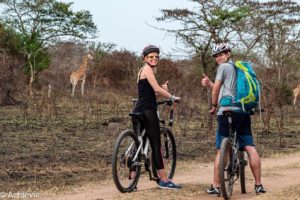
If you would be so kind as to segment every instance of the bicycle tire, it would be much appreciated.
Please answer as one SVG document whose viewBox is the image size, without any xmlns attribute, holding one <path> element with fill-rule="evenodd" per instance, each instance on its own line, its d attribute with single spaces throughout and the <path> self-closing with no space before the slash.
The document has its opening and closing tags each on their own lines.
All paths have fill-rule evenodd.
<svg viewBox="0 0 300 200">
<path fill-rule="evenodd" d="M 175 139 L 171 130 L 167 128 L 163 128 L 160 130 L 161 142 L 161 150 L 163 158 L 164 163 L 164 167 L 166 174 L 169 179 L 172 179 L 175 173 L 176 166 L 176 162 L 177 156 Z M 155 167 L 154 162 L 150 162 L 152 163 L 152 168 L 153 176 L 159 180 L 159 176 Z"/>
<path fill-rule="evenodd" d="M 221 193 L 224 199 L 230 199 L 232 194 L 234 182 L 234 177 L 231 172 L 232 167 L 232 149 L 231 144 L 228 138 L 224 138 L 222 141 L 220 150 L 219 167 L 219 173 L 220 185 Z"/>
<path fill-rule="evenodd" d="M 244 157 L 245 157 L 244 152 L 245 151 L 239 151 L 239 162 L 240 160 L 239 169 L 239 174 L 241 189 L 241 193 L 244 193 L 242 194 L 246 193 L 245 175 L 245 167 L 247 164 L 247 162 Z"/>
<path fill-rule="evenodd" d="M 139 144 L 138 139 L 136 135 L 132 130 L 125 130 L 119 135 L 117 139 L 113 150 L 112 157 L 112 173 L 114 182 L 118 190 L 123 193 L 130 192 L 135 189 L 139 179 L 141 172 L 141 165 L 132 166 L 132 157 L 134 156 Z M 132 180 L 130 177 L 132 171 L 136 172 L 135 176 Z M 141 162 L 141 155 L 139 154 L 137 158 L 137 162 Z M 131 149 L 128 148 L 131 146 Z"/>
</svg>

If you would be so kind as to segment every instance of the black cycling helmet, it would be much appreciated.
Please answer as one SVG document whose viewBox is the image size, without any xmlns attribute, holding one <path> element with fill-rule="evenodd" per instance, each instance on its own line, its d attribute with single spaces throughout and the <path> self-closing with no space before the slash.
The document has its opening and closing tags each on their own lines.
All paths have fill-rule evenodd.
<svg viewBox="0 0 300 200">
<path fill-rule="evenodd" d="M 147 56 L 149 54 L 155 52 L 159 54 L 160 52 L 159 48 L 153 45 L 149 45 L 145 47 L 142 52 L 142 56 L 143 58 Z"/>
<path fill-rule="evenodd" d="M 231 52 L 231 50 L 228 44 L 226 43 L 218 43 L 220 44 L 215 44 L 212 50 L 212 56 L 214 56 L 220 53 L 226 53 Z"/>
</svg>

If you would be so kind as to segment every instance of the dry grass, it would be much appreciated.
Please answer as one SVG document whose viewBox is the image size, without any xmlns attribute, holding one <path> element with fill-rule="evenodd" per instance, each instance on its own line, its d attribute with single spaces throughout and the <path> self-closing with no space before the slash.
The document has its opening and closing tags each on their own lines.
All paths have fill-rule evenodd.
<svg viewBox="0 0 300 200">
<path fill-rule="evenodd" d="M 0 152 L 0 188 L 5 191 L 15 191 L 19 190 L 32 191 L 46 190 L 55 192 L 71 188 L 75 185 L 80 186 L 92 183 L 98 183 L 110 177 L 110 159 L 114 142 L 120 131 L 130 126 L 130 121 L 128 114 L 132 108 L 131 97 L 107 91 L 103 91 L 101 96 L 91 93 L 89 97 L 84 98 L 76 97 L 72 99 L 66 96 L 54 98 L 43 102 L 43 95 L 28 102 L 28 107 L 0 107 L 0 127 L 1 131 Z M 198 160 L 202 162 L 212 161 L 214 156 L 214 135 L 207 134 L 206 127 L 202 125 L 205 121 L 204 109 L 199 106 L 193 106 L 193 109 L 185 108 L 181 104 L 177 109 L 175 123 L 173 129 L 176 139 L 178 151 L 178 160 Z M 278 141 L 276 141 L 276 133 L 268 135 L 259 136 L 258 150 L 265 156 L 276 156 L 277 152 L 282 152 L 283 149 L 278 147 Z M 295 151 L 296 144 L 300 145 L 299 127 L 292 124 L 295 129 L 289 133 L 292 137 L 285 137 L 286 144 L 292 144 L 284 148 L 285 153 Z M 189 185 L 185 187 L 191 192 L 201 192 L 202 185 Z M 50 103 L 52 110 L 47 109 Z"/>
<path fill-rule="evenodd" d="M 270 199 L 279 200 L 300 200 L 300 185 L 296 185 L 285 189 L 281 191 L 271 193 L 267 193 L 263 195 L 259 196 L 258 196 L 254 199 L 259 200 L 272 200 Z"/>
</svg>

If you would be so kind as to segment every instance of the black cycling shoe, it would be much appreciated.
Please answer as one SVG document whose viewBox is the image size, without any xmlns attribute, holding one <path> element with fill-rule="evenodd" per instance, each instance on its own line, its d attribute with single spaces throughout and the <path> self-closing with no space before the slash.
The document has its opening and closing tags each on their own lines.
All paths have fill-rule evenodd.
<svg viewBox="0 0 300 200">
<path fill-rule="evenodd" d="M 217 195 L 215 196 L 220 196 L 221 193 L 220 188 L 221 187 L 213 187 L 213 185 L 211 185 L 211 186 L 208 190 L 207 188 L 207 193 L 211 195 L 215 195 L 213 196 Z"/>
<path fill-rule="evenodd" d="M 262 184 L 258 185 L 255 185 L 255 190 L 256 194 L 266 193 L 266 191 L 262 185 Z"/>
</svg>

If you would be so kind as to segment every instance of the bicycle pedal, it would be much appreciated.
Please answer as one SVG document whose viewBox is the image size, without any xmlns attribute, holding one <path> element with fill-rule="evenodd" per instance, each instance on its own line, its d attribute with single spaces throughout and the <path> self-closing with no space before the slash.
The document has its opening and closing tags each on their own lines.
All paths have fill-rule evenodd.
<svg viewBox="0 0 300 200">
<path fill-rule="evenodd" d="M 145 164 L 141 162 L 136 162 L 132 164 L 131 163 L 131 167 L 143 166 Z"/>
<path fill-rule="evenodd" d="M 246 160 L 240 160 L 240 165 L 243 166 L 247 166 L 248 165 L 248 161 Z"/>
</svg>

